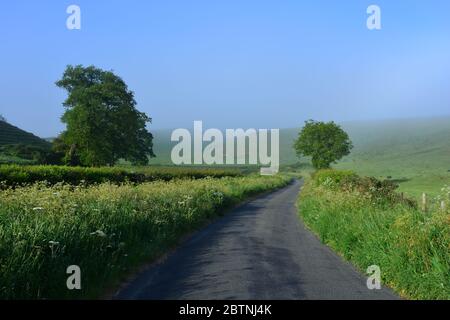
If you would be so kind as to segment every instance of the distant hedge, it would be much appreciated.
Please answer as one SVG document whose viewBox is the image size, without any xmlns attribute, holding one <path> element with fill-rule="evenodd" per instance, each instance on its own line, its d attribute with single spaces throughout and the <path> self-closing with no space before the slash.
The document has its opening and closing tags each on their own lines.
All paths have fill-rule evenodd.
<svg viewBox="0 0 450 320">
<path fill-rule="evenodd" d="M 36 166 L 30 165 L 26 166 L 16 165 L 0 165 L 0 183 L 4 186 L 17 186 L 31 184 L 38 182 L 47 182 L 48 184 L 65 183 L 74 185 L 87 184 L 93 184 L 105 182 L 119 183 L 126 182 L 132 182 L 136 183 L 161 180 L 166 181 L 178 178 L 184 178 L 199 179 L 209 177 L 218 178 L 228 176 L 239 176 L 243 174 L 238 170 L 226 169 L 190 168 L 168 167 L 149 167 L 135 168 L 131 169 L 118 167 L 102 167 L 98 168 L 84 167 L 52 166 Z"/>
</svg>

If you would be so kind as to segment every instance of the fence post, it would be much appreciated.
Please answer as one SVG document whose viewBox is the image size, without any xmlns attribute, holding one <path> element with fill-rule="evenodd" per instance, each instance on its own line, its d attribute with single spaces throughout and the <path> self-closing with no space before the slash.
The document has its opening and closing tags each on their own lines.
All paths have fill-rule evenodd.
<svg viewBox="0 0 450 320">
<path fill-rule="evenodd" d="M 446 204 L 445 206 L 445 201 L 442 200 L 440 205 L 441 209 L 441 210 L 445 212 L 446 208 L 445 209 Z"/>
<path fill-rule="evenodd" d="M 421 207 L 423 212 L 426 212 L 427 210 L 427 198 L 426 193 L 422 193 L 422 205 Z"/>
</svg>

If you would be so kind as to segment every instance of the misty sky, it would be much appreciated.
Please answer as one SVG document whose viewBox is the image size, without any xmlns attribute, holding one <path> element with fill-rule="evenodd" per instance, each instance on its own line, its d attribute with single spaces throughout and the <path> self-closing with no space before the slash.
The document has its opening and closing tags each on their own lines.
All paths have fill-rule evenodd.
<svg viewBox="0 0 450 320">
<path fill-rule="evenodd" d="M 123 78 L 135 95 L 139 109 L 154 118 L 150 129 L 184 127 L 191 128 L 193 120 L 204 120 L 204 127 L 233 128 L 278 128 L 300 126 L 305 119 L 330 120 L 349 120 L 450 115 L 450 1 L 381 1 L 377 0 L 315 1 L 212 0 L 148 1 L 75 0 L 69 1 L 17 1 L 2 2 L 0 13 L 0 112 L 13 124 L 43 137 L 54 136 L 65 128 L 60 120 L 65 92 L 54 85 L 68 64 L 93 65 L 114 71 Z M 366 9 L 371 4 L 380 5 L 382 12 L 382 31 L 371 31 L 366 28 Z M 66 25 L 66 9 L 71 3 L 81 6 L 81 30 L 67 30 Z"/>
</svg>

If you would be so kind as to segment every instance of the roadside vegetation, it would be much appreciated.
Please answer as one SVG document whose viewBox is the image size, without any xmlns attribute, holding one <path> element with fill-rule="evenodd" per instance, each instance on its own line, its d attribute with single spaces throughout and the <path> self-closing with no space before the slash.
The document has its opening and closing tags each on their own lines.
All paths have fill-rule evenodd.
<svg viewBox="0 0 450 320">
<path fill-rule="evenodd" d="M 103 294 L 106 289 L 118 284 L 127 273 L 146 262 L 150 262 L 177 244 L 181 237 L 201 226 L 210 219 L 220 214 L 226 208 L 252 195 L 286 185 L 291 180 L 285 176 L 264 176 L 250 175 L 243 177 L 208 178 L 195 180 L 187 179 L 136 184 L 124 184 L 120 185 L 105 183 L 86 187 L 58 184 L 50 187 L 40 183 L 24 187 L 7 189 L 0 192 L 0 299 L 13 299 L 95 298 Z M 66 270 L 69 265 L 78 265 L 81 269 L 82 290 L 68 290 L 66 284 L 67 277 Z"/>
<path fill-rule="evenodd" d="M 408 199 L 396 191 L 396 184 L 388 180 L 381 181 L 374 178 L 361 177 L 350 171 L 322 170 L 312 175 L 303 188 L 298 203 L 299 213 L 307 225 L 318 234 L 321 240 L 352 262 L 364 273 L 369 265 L 378 265 L 381 270 L 382 282 L 393 288 L 404 297 L 416 299 L 450 299 L 450 214 L 449 207 L 450 187 L 441 188 L 441 195 L 433 199 L 428 205 L 427 211 L 422 211 L 421 206 L 414 200 Z"/>
<path fill-rule="evenodd" d="M 147 182 L 161 180 L 166 181 L 183 178 L 198 179 L 209 177 L 214 178 L 241 176 L 245 171 L 243 168 L 239 169 L 223 168 L 224 169 L 197 167 L 161 167 L 97 167 L 81 167 L 33 165 L 0 165 L 0 189 L 11 186 L 21 186 L 39 182 L 51 185 L 59 183 L 64 183 L 74 185 L 86 185 L 106 182 L 117 183 L 131 182 L 136 183 Z"/>
</svg>

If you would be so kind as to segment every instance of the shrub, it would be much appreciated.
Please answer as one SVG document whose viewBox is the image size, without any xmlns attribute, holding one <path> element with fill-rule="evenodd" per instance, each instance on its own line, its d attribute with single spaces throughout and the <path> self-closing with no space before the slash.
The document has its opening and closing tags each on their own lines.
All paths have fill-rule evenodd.
<svg viewBox="0 0 450 320">
<path fill-rule="evenodd" d="M 348 192 L 356 192 L 369 199 L 379 204 L 392 205 L 398 203 L 403 203 L 411 207 L 417 207 L 417 203 L 413 200 L 407 198 L 400 194 L 395 192 L 399 185 L 390 180 L 379 180 L 373 177 L 362 177 L 350 171 L 327 169 L 316 172 L 313 176 L 316 186 L 322 186 L 336 190 L 340 190 Z"/>
<path fill-rule="evenodd" d="M 340 170 L 328 169 L 324 169 L 318 171 L 313 174 L 313 178 L 317 185 L 322 185 L 330 187 L 336 187 L 340 186 L 340 185 L 343 180 L 356 178 L 357 177 L 355 173 L 351 171 Z"/>
</svg>

